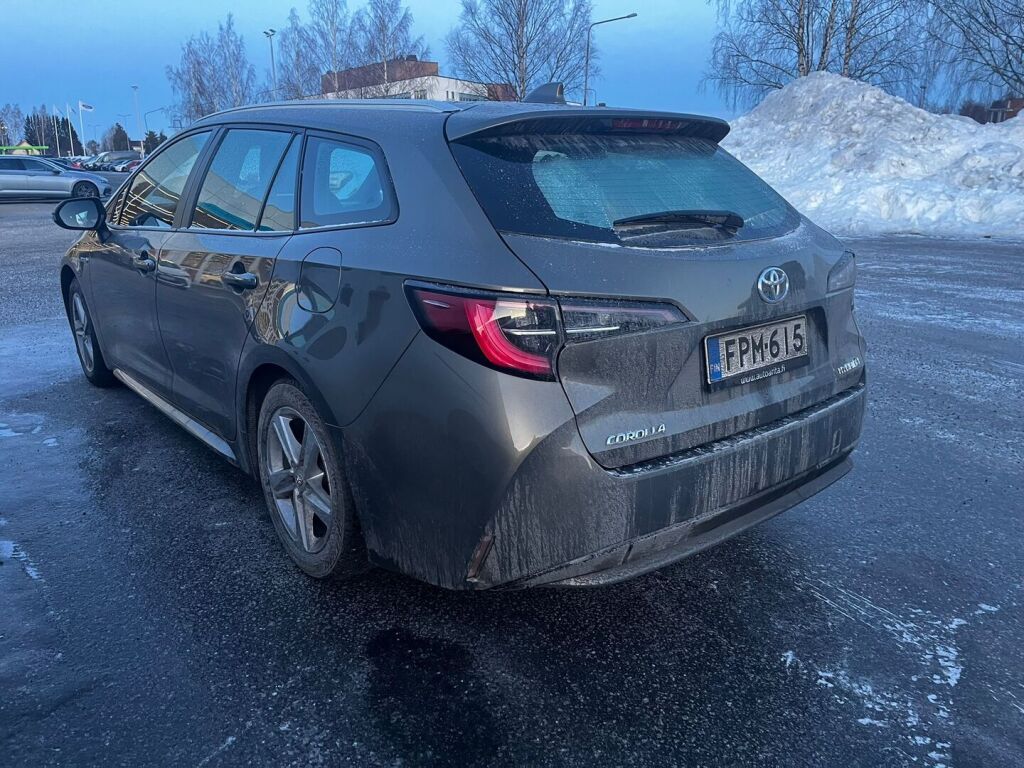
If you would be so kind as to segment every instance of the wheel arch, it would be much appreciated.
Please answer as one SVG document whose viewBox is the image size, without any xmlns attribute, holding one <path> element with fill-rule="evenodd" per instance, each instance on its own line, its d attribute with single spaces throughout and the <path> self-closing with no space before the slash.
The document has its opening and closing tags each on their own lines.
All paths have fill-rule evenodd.
<svg viewBox="0 0 1024 768">
<path fill-rule="evenodd" d="M 70 286 L 72 282 L 77 276 L 74 270 L 69 264 L 66 263 L 61 266 L 60 277 L 61 293 L 66 313 L 66 315 L 69 311 L 69 300 Z"/>
<path fill-rule="evenodd" d="M 257 465 L 256 426 L 258 422 L 260 407 L 267 393 L 274 383 L 283 379 L 294 379 L 309 398 L 325 423 L 329 426 L 337 425 L 336 418 L 322 394 L 299 364 L 283 350 L 273 346 L 261 345 L 250 354 L 241 367 L 238 378 L 239 385 L 236 400 L 238 407 L 237 419 L 238 427 L 237 451 L 240 466 L 253 476 L 258 476 Z"/>
</svg>

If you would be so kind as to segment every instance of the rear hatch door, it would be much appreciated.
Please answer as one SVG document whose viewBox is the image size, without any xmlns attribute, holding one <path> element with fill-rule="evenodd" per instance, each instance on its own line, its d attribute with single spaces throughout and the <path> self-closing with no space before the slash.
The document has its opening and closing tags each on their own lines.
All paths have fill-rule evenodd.
<svg viewBox="0 0 1024 768">
<path fill-rule="evenodd" d="M 805 221 L 766 184 L 716 145 L 724 132 L 721 122 L 688 117 L 600 115 L 590 120 L 570 110 L 566 118 L 512 120 L 467 133 L 454 129 L 453 153 L 488 216 L 512 250 L 561 302 L 563 319 L 571 322 L 574 306 L 635 306 L 640 313 L 654 305 L 678 309 L 674 320 L 630 333 L 627 324 L 605 323 L 606 332 L 574 336 L 571 327 L 557 362 L 558 374 L 574 411 L 583 441 L 594 458 L 606 468 L 622 468 L 698 448 L 785 417 L 836 393 L 837 382 L 830 356 L 829 315 L 838 311 L 827 298 L 828 273 L 844 252 L 834 239 Z M 802 347 L 802 353 L 785 360 L 764 350 L 771 344 Z M 717 352 L 729 355 L 729 375 L 723 376 Z M 758 288 L 766 269 L 775 283 Z M 777 285 L 780 270 L 786 282 L 784 295 Z M 736 370 L 741 350 L 747 367 Z"/>
</svg>

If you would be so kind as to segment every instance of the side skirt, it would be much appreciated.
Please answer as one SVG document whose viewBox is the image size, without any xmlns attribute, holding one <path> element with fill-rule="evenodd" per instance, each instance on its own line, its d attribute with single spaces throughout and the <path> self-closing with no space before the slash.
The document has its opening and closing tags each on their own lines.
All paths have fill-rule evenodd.
<svg viewBox="0 0 1024 768">
<path fill-rule="evenodd" d="M 233 464 L 239 465 L 235 452 L 229 444 L 206 427 L 140 383 L 120 369 L 114 369 L 113 373 L 121 382 L 159 410 L 184 429 Z"/>
</svg>

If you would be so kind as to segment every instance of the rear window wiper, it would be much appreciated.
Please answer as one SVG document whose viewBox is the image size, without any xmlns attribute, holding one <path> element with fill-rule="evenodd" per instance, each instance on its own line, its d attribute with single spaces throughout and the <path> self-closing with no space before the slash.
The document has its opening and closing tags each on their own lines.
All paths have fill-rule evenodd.
<svg viewBox="0 0 1024 768">
<path fill-rule="evenodd" d="M 661 224 L 670 225 L 685 225 L 681 228 L 690 228 L 707 227 L 720 228 L 733 233 L 744 226 L 744 219 L 737 213 L 725 210 L 671 210 L 626 217 L 613 221 L 612 226 L 616 229 L 624 229 L 657 226 Z"/>
</svg>

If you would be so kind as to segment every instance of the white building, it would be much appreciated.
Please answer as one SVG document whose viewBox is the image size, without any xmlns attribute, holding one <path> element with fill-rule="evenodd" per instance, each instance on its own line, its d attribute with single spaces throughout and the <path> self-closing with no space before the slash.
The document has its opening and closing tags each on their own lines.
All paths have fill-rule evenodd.
<svg viewBox="0 0 1024 768">
<path fill-rule="evenodd" d="M 514 100 L 514 90 L 509 84 L 491 84 L 458 79 L 440 75 L 437 62 L 420 61 L 415 55 L 403 58 L 327 73 L 322 76 L 322 93 L 325 98 L 353 99 L 368 98 L 400 98 L 451 101 Z"/>
</svg>

